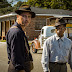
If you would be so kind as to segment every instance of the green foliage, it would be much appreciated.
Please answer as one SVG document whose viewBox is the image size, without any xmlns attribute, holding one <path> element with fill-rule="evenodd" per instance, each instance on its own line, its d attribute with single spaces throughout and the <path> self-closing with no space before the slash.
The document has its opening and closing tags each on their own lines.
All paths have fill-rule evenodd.
<svg viewBox="0 0 72 72">
<path fill-rule="evenodd" d="M 28 4 L 34 7 L 39 7 L 46 8 L 59 9 L 65 9 L 72 10 L 72 0 L 27 0 L 29 1 L 25 4 Z"/>
<path fill-rule="evenodd" d="M 45 0 L 28 0 L 27 4 L 28 4 L 34 7 L 44 7 L 44 4 Z"/>
<path fill-rule="evenodd" d="M 16 5 L 13 6 L 16 7 L 20 7 L 23 3 L 24 2 L 18 1 Z"/>
<path fill-rule="evenodd" d="M 10 12 L 11 10 L 12 12 L 11 8 L 11 4 L 8 3 L 7 0 L 0 0 L 0 14 L 5 14 Z"/>
<path fill-rule="evenodd" d="M 1 8 L 0 11 L 1 14 L 7 14 L 12 12 L 13 11 L 13 7 L 4 7 L 6 8 Z"/>
<path fill-rule="evenodd" d="M 14 7 L 13 11 L 17 10 L 23 3 L 24 2 L 18 1 L 17 4 L 14 5 L 13 7 Z"/>
<path fill-rule="evenodd" d="M 11 4 L 10 4 L 5 0 L 1 0 L 0 3 L 0 15 L 7 14 L 12 12 L 19 8 L 23 3 L 24 2 L 18 1 L 17 4 L 12 7 Z"/>
<path fill-rule="evenodd" d="M 12 5 L 8 3 L 7 0 L 0 0 L 0 8 L 4 8 L 10 6 Z"/>
<path fill-rule="evenodd" d="M 0 42 L 6 42 L 6 40 L 0 40 Z"/>
<path fill-rule="evenodd" d="M 51 5 L 50 3 L 51 8 L 56 9 L 71 9 L 69 8 L 70 6 L 70 2 L 72 2 L 72 1 L 66 0 L 51 0 Z"/>
<path fill-rule="evenodd" d="M 67 9 L 65 10 L 69 9 L 67 10 L 72 10 L 72 0 L 28 0 L 27 2 L 23 2 L 16 0 L 11 0 L 10 4 L 9 2 L 8 4 L 7 0 L 0 0 L 0 16 L 2 14 L 6 14 L 14 11 L 19 8 L 22 4 L 26 4 L 30 5 L 34 7 L 37 7 L 45 9 L 47 8 L 58 9 Z M 16 4 L 12 7 L 11 5 L 14 1 L 18 1 L 17 4 Z"/>
</svg>

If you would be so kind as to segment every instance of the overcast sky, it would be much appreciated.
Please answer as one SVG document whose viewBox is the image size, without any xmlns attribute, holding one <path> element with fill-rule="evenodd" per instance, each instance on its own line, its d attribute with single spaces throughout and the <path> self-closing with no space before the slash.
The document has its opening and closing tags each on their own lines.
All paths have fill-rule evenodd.
<svg viewBox="0 0 72 72">
<path fill-rule="evenodd" d="M 24 1 L 26 2 L 28 0 L 13 0 L 14 1 L 12 5 L 13 6 L 15 4 L 19 1 L 25 2 Z M 12 0 L 8 0 L 6 1 L 11 2 Z"/>
</svg>

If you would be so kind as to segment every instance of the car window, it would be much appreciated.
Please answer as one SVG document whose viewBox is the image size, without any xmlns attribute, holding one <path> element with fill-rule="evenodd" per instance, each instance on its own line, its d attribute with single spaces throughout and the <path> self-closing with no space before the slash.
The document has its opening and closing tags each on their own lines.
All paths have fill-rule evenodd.
<svg viewBox="0 0 72 72">
<path fill-rule="evenodd" d="M 44 33 L 44 29 L 42 29 L 42 35 Z"/>
<path fill-rule="evenodd" d="M 53 29 L 52 28 L 51 33 L 55 33 L 55 29 Z"/>
</svg>

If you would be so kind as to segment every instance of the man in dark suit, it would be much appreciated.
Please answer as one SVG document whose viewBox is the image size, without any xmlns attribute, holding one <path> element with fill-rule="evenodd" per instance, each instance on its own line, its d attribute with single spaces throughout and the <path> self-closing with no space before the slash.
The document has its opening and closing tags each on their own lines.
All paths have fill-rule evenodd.
<svg viewBox="0 0 72 72">
<path fill-rule="evenodd" d="M 7 33 L 6 37 L 7 43 L 7 48 L 9 63 L 8 72 L 30 72 L 31 70 L 28 66 L 30 65 L 24 64 L 27 62 L 31 60 L 32 62 L 33 60 L 29 50 L 30 49 L 29 46 L 27 38 L 24 32 L 24 28 L 29 25 L 29 24 L 31 21 L 31 19 L 35 17 L 35 13 L 31 11 L 31 9 L 29 5 L 23 5 L 19 8 L 20 9 L 15 11 L 17 14 L 17 19 L 15 23 L 9 30 Z M 29 55 L 29 59 L 28 57 Z"/>
</svg>

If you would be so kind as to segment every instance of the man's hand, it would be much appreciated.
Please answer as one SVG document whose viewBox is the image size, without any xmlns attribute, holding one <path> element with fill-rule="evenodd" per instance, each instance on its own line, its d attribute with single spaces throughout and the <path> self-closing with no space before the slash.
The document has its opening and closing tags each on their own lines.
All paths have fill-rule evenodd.
<svg viewBox="0 0 72 72">
<path fill-rule="evenodd" d="M 24 70 L 20 70 L 17 72 L 27 72 Z"/>
</svg>

